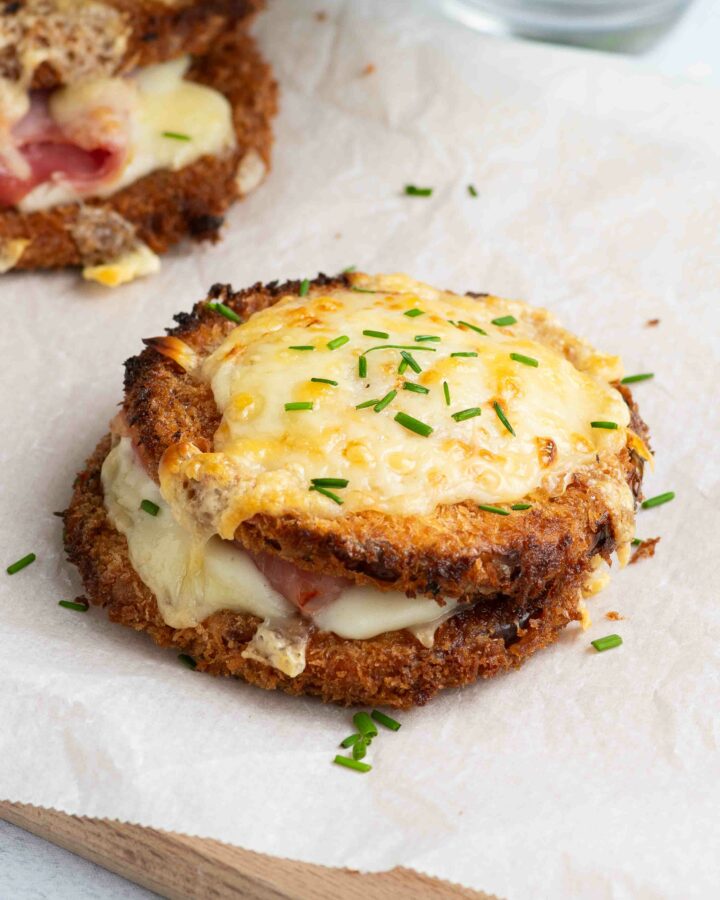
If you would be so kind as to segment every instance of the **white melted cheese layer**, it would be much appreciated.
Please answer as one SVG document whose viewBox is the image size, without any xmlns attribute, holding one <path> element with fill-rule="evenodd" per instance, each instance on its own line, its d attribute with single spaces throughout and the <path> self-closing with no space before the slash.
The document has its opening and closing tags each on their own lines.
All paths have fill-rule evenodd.
<svg viewBox="0 0 720 900">
<path fill-rule="evenodd" d="M 95 117 L 101 129 L 120 128 L 126 115 L 130 126 L 130 142 L 125 165 L 111 178 L 92 188 L 91 196 L 107 196 L 131 184 L 151 172 L 162 169 L 176 171 L 207 155 L 218 156 L 233 148 L 236 141 L 230 104 L 225 96 L 210 87 L 184 79 L 190 63 L 189 56 L 144 68 L 131 77 L 87 80 L 55 91 L 50 100 L 51 115 L 61 125 L 81 122 L 88 117 Z M 84 195 L 72 185 L 59 178 L 37 186 L 18 205 L 22 211 L 29 212 L 78 201 Z"/>
<path fill-rule="evenodd" d="M 102 480 L 106 510 L 113 526 L 126 537 L 131 564 L 143 582 L 155 595 L 162 618 L 170 626 L 176 628 L 194 627 L 214 613 L 223 610 L 254 615 L 266 620 L 299 618 L 297 609 L 272 587 L 245 552 L 236 545 L 212 537 L 203 547 L 177 522 L 159 490 L 137 459 L 129 438 L 122 438 L 107 456 L 102 469 Z M 335 601 L 313 616 L 316 627 L 348 639 L 367 639 L 382 633 L 443 621 L 457 602 L 449 599 L 443 608 L 428 598 L 409 598 L 399 592 L 380 592 L 370 587 L 358 586 L 347 590 Z M 158 516 L 152 516 L 139 507 L 144 498 L 159 506 Z"/>
<path fill-rule="evenodd" d="M 629 412 L 620 394 L 607 381 L 622 373 L 618 358 L 603 357 L 559 328 L 547 312 L 493 297 L 475 299 L 436 290 L 401 276 L 362 277 L 363 291 L 320 289 L 309 297 L 287 296 L 235 328 L 195 374 L 210 383 L 222 420 L 214 438 L 214 453 L 202 453 L 190 444 L 168 450 L 160 470 L 161 489 L 181 521 L 210 523 L 211 531 L 230 539 L 240 523 L 258 512 L 278 516 L 290 511 L 327 518 L 370 509 L 401 516 L 429 514 L 439 505 L 471 500 L 483 504 L 510 503 L 539 490 L 560 494 L 574 471 L 595 463 L 597 453 L 617 453 L 625 443 Z M 312 478 L 347 478 L 348 486 L 338 491 L 343 505 L 309 489 Z M 399 411 L 433 428 L 430 436 L 420 436 L 394 419 Z M 401 350 L 380 345 L 406 346 L 422 372 L 398 372 Z M 397 392 L 384 409 L 357 408 L 362 402 L 386 397 L 392 390 Z M 478 407 L 482 414 L 458 422 L 452 414 Z M 615 422 L 616 431 L 591 427 L 596 420 Z M 285 403 L 312 403 L 312 409 L 286 410 Z M 518 320 L 507 327 L 492 322 L 510 314 Z M 511 358 L 513 353 L 538 361 L 536 367 Z M 515 432 L 511 434 L 496 412 L 496 402 Z M 364 351 L 368 374 L 359 376 L 359 360 Z M 427 392 L 405 390 L 406 381 Z M 409 309 L 422 309 L 422 315 L 405 316 Z M 388 338 L 367 335 L 368 331 L 386 333 Z"/>
</svg>

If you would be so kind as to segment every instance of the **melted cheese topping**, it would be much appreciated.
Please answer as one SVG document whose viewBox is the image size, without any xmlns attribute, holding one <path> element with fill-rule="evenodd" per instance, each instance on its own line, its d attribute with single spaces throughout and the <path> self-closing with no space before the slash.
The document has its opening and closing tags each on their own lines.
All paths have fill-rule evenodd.
<svg viewBox="0 0 720 900">
<path fill-rule="evenodd" d="M 161 491 L 185 526 L 231 538 L 239 524 L 259 511 L 277 516 L 289 512 L 329 518 L 370 509 L 403 516 L 431 513 L 438 505 L 469 501 L 485 504 L 511 503 L 539 491 L 558 495 L 575 472 L 617 452 L 626 444 L 629 411 L 620 394 L 607 383 L 622 374 L 618 358 L 603 356 L 559 327 L 547 312 L 493 297 L 477 299 L 439 291 L 401 276 L 356 277 L 363 291 L 315 289 L 309 297 L 287 296 L 235 328 L 194 374 L 210 383 L 222 418 L 211 454 L 185 443 L 168 449 L 160 467 Z M 347 478 L 340 505 L 310 489 L 311 478 Z M 423 371 L 399 373 L 400 350 L 379 345 L 405 345 Z M 418 435 L 394 420 L 399 411 L 433 428 L 428 437 Z M 384 409 L 356 408 L 363 402 L 384 397 L 393 390 L 398 392 Z M 482 413 L 459 422 L 452 415 L 477 406 Z M 285 403 L 312 403 L 312 410 L 286 411 Z M 597 419 L 618 424 L 613 431 L 591 427 Z M 514 431 L 513 435 L 498 417 L 494 404 L 498 404 Z M 537 360 L 536 368 L 513 359 L 511 353 Z M 504 327 L 492 320 L 512 315 L 518 322 Z M 364 352 L 368 374 L 359 377 L 359 360 Z M 403 389 L 405 381 L 421 387 L 426 394 Z M 366 335 L 367 330 L 388 333 L 388 339 Z M 410 309 L 422 309 L 423 315 L 405 316 Z M 443 385 L 447 384 L 451 403 L 446 401 Z M 415 340 L 426 334 L 437 340 Z"/>
<path fill-rule="evenodd" d="M 55 91 L 50 101 L 51 114 L 59 125 L 74 128 L 86 126 L 88 117 L 93 118 L 93 131 L 100 129 L 109 141 L 118 140 L 119 131 L 129 122 L 130 142 L 124 166 L 110 179 L 92 188 L 92 196 L 107 196 L 159 169 L 179 170 L 205 155 L 217 156 L 233 148 L 236 141 L 230 103 L 219 91 L 184 78 L 190 62 L 188 56 L 143 69 L 131 78 L 111 78 L 87 80 Z M 38 185 L 19 204 L 20 210 L 28 212 L 77 201 L 81 196 L 76 188 L 60 179 Z"/>
<path fill-rule="evenodd" d="M 155 595 L 163 621 L 175 628 L 194 627 L 213 613 L 224 610 L 254 615 L 271 623 L 262 633 L 255 645 L 253 659 L 264 653 L 264 661 L 271 665 L 271 646 L 277 655 L 273 664 L 285 671 L 299 664 L 297 627 L 288 628 L 286 623 L 301 622 L 296 608 L 272 587 L 245 552 L 235 544 L 214 537 L 204 544 L 178 524 L 158 488 L 138 461 L 128 438 L 123 438 L 109 453 L 101 470 L 105 504 L 111 524 L 126 537 L 131 564 L 141 579 Z M 381 592 L 369 587 L 353 587 L 313 617 L 316 627 L 350 639 L 364 639 L 389 631 L 436 622 L 439 626 L 456 601 L 449 601 L 443 608 L 429 598 L 408 598 L 399 592 Z M 144 498 L 160 507 L 156 517 L 139 508 Z"/>
</svg>

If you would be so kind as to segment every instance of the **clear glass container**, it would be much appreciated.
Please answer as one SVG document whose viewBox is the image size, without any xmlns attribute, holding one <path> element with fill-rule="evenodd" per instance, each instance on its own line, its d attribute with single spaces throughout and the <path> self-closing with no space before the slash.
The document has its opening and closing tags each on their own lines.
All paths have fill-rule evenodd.
<svg viewBox="0 0 720 900">
<path fill-rule="evenodd" d="M 639 52 L 654 44 L 676 21 L 693 0 L 580 0 L 436 0 L 436 4 L 447 14 L 471 27 L 496 33 L 510 34 L 555 42 L 585 46 L 614 51 Z"/>
</svg>

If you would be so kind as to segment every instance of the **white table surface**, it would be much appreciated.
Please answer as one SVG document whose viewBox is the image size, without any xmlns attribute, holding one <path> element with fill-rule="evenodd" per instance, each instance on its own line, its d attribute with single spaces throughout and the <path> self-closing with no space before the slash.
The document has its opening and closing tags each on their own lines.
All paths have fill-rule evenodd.
<svg viewBox="0 0 720 900">
<path fill-rule="evenodd" d="M 145 900 L 156 895 L 132 884 L 126 880 L 5 822 L 0 821 L 0 897 L 20 900 Z M 717 52 L 720 41 L 720 4 L 715 0 L 696 0 L 692 6 L 670 34 L 649 51 L 635 58 L 636 63 L 644 68 L 667 75 L 683 77 L 697 82 L 720 87 L 720 62 Z"/>
</svg>

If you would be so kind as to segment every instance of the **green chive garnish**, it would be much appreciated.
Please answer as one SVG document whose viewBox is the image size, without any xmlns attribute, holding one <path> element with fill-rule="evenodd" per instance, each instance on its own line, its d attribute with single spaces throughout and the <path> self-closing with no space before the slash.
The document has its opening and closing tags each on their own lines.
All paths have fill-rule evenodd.
<svg viewBox="0 0 720 900">
<path fill-rule="evenodd" d="M 417 374 L 421 373 L 422 369 L 418 362 L 414 358 L 409 352 L 405 351 L 401 351 L 401 355 L 403 359 L 407 362 L 408 366 Z"/>
<path fill-rule="evenodd" d="M 311 479 L 311 483 L 316 486 L 330 488 L 346 488 L 349 482 L 348 479 L 328 477 L 323 477 L 319 478 L 315 478 Z"/>
<path fill-rule="evenodd" d="M 463 326 L 469 328 L 477 333 L 482 335 L 487 336 L 487 332 L 481 328 L 465 321 L 459 320 L 457 324 L 459 326 Z"/>
<path fill-rule="evenodd" d="M 322 378 L 318 378 L 314 377 L 309 380 L 314 383 L 318 383 L 327 384 L 333 386 L 338 386 L 338 382 L 333 380 Z"/>
<path fill-rule="evenodd" d="M 473 184 L 468 184 L 467 186 L 467 190 L 470 196 L 474 197 L 474 198 L 478 196 L 478 194 L 477 190 Z"/>
<path fill-rule="evenodd" d="M 312 351 L 316 348 L 312 345 L 291 345 L 288 349 L 299 351 Z"/>
<path fill-rule="evenodd" d="M 418 352 L 436 352 L 438 348 L 412 345 L 395 345 L 388 344 L 384 345 L 377 345 L 364 351 L 364 355 L 370 352 L 383 349 L 394 349 Z"/>
<path fill-rule="evenodd" d="M 374 406 L 374 410 L 377 414 L 383 410 L 390 404 L 397 394 L 397 390 L 391 390 Z"/>
<path fill-rule="evenodd" d="M 18 572 L 33 563 L 37 558 L 35 553 L 30 553 L 14 563 L 8 566 L 6 570 L 8 574 L 12 575 Z"/>
<path fill-rule="evenodd" d="M 477 357 L 479 353 L 475 352 L 454 352 L 450 354 L 451 357 L 466 358 Z"/>
<path fill-rule="evenodd" d="M 362 736 L 358 733 L 354 733 L 345 738 L 340 744 L 341 747 L 346 749 L 354 745 Z"/>
<path fill-rule="evenodd" d="M 498 402 L 494 402 L 493 405 L 496 414 L 506 429 L 514 436 L 515 436 L 514 430 L 507 418 L 504 412 L 500 406 Z"/>
<path fill-rule="evenodd" d="M 309 290 L 310 283 L 308 279 L 303 279 L 300 285 L 299 292 L 299 296 L 303 297 L 307 295 Z"/>
<path fill-rule="evenodd" d="M 152 516 L 157 516 L 160 510 L 160 506 L 148 499 L 143 499 L 140 505 L 140 509 Z"/>
<path fill-rule="evenodd" d="M 654 378 L 654 373 L 643 373 L 641 374 L 630 375 L 621 379 L 621 384 L 629 384 L 643 381 L 648 380 Z"/>
<path fill-rule="evenodd" d="M 336 764 L 364 773 L 371 771 L 372 766 L 350 757 L 346 757 L 341 755 L 336 755 L 333 761 Z"/>
<path fill-rule="evenodd" d="M 360 378 L 365 378 L 367 375 L 367 361 L 365 355 L 360 355 L 358 362 L 358 373 Z"/>
<path fill-rule="evenodd" d="M 351 286 L 351 290 L 355 292 L 366 293 L 370 294 L 379 293 L 377 291 L 356 286 Z"/>
<path fill-rule="evenodd" d="M 591 641 L 592 646 L 599 652 L 601 652 L 620 646 L 623 642 L 621 637 L 615 633 L 607 636 Z"/>
<path fill-rule="evenodd" d="M 341 274 L 348 274 L 353 272 L 357 269 L 356 265 L 350 265 L 342 270 Z"/>
<path fill-rule="evenodd" d="M 479 504 L 478 507 L 480 509 L 487 512 L 505 516 L 510 515 L 510 511 L 506 509 L 491 505 L 487 505 Z"/>
<path fill-rule="evenodd" d="M 212 310 L 222 315 L 229 320 L 235 323 L 241 323 L 242 319 L 236 312 L 226 305 L 220 302 L 213 302 L 208 304 L 208 307 Z"/>
<path fill-rule="evenodd" d="M 297 401 L 295 402 L 284 403 L 284 407 L 285 411 L 304 411 L 313 409 L 313 401 Z"/>
<path fill-rule="evenodd" d="M 397 370 L 399 374 L 404 374 L 404 373 L 408 367 L 408 363 L 405 359 L 401 359 L 401 361 L 399 365 Z"/>
<path fill-rule="evenodd" d="M 656 496 L 643 501 L 641 505 L 643 509 L 652 508 L 669 502 L 675 498 L 675 492 L 671 491 Z"/>
<path fill-rule="evenodd" d="M 188 668 L 192 670 L 196 669 L 197 665 L 196 661 L 189 655 L 184 653 L 178 654 L 178 660 L 182 663 Z"/>
<path fill-rule="evenodd" d="M 422 188 L 411 184 L 406 184 L 404 190 L 405 195 L 409 196 L 428 197 L 432 195 L 433 189 L 428 187 L 426 188 Z"/>
<path fill-rule="evenodd" d="M 334 350 L 340 347 L 349 342 L 350 338 L 346 335 L 342 335 L 329 341 L 326 346 L 331 350 Z"/>
<path fill-rule="evenodd" d="M 429 394 L 429 389 L 422 385 L 416 383 L 408 382 L 403 382 L 403 390 L 409 391 L 422 394 Z"/>
<path fill-rule="evenodd" d="M 531 367 L 538 367 L 539 363 L 537 359 L 517 353 L 510 353 L 510 358 L 515 361 Z"/>
<path fill-rule="evenodd" d="M 403 313 L 405 316 L 413 318 L 419 316 L 426 314 L 423 310 L 416 308 L 411 309 L 407 310 Z"/>
<path fill-rule="evenodd" d="M 176 140 L 189 142 L 192 139 L 189 135 L 182 133 L 170 131 L 163 131 L 162 134 L 163 137 Z"/>
<path fill-rule="evenodd" d="M 523 511 L 532 508 L 532 504 L 526 503 L 518 503 L 511 505 L 511 510 L 516 511 Z"/>
<path fill-rule="evenodd" d="M 363 330 L 363 335 L 370 337 L 374 337 L 382 339 L 386 339 L 389 338 L 389 333 L 384 332 L 380 331 L 368 330 Z"/>
<path fill-rule="evenodd" d="M 58 605 L 64 608 L 80 612 L 88 612 L 89 604 L 80 603 L 71 601 L 62 600 L 58 602 Z"/>
<path fill-rule="evenodd" d="M 431 426 L 426 424 L 403 412 L 398 412 L 394 418 L 395 421 L 407 429 L 421 436 L 428 437 L 434 430 Z"/>
<path fill-rule="evenodd" d="M 354 407 L 358 410 L 376 406 L 375 405 L 380 401 L 376 398 L 360 403 Z"/>
<path fill-rule="evenodd" d="M 378 733 L 377 728 L 368 713 L 364 712 L 358 712 L 353 717 L 353 722 L 362 736 L 367 737 L 375 737 Z"/>
<path fill-rule="evenodd" d="M 395 720 L 375 708 L 371 713 L 371 717 L 380 724 L 393 731 L 397 731 L 401 728 L 401 724 Z"/>
<path fill-rule="evenodd" d="M 365 740 L 361 738 L 353 744 L 352 752 L 352 756 L 353 760 L 359 760 L 364 758 L 366 754 L 367 750 L 367 744 Z"/>
<path fill-rule="evenodd" d="M 413 339 L 417 342 L 437 342 L 441 341 L 441 337 L 432 335 L 416 335 Z"/>
<path fill-rule="evenodd" d="M 343 500 L 338 495 L 327 489 L 321 486 L 317 485 L 312 485 L 308 490 L 317 492 L 330 499 L 334 502 L 339 505 L 343 505 Z"/>
<path fill-rule="evenodd" d="M 491 320 L 492 324 L 501 327 L 509 326 L 517 323 L 517 319 L 513 315 L 509 315 L 501 317 Z"/>
<path fill-rule="evenodd" d="M 640 546 L 643 542 L 643 540 L 639 538 L 636 537 L 632 539 L 631 544 L 633 546 Z"/>
<path fill-rule="evenodd" d="M 481 415 L 482 411 L 478 406 L 473 408 L 469 408 L 459 412 L 452 414 L 452 418 L 457 422 L 464 421 Z"/>
<path fill-rule="evenodd" d="M 443 389 L 446 405 L 449 406 L 451 405 L 451 398 L 449 384 L 445 381 L 443 384 Z"/>
<path fill-rule="evenodd" d="M 596 429 L 615 430 L 619 427 L 617 423 L 610 421 L 605 421 L 599 420 L 590 422 L 591 427 Z"/>
</svg>

